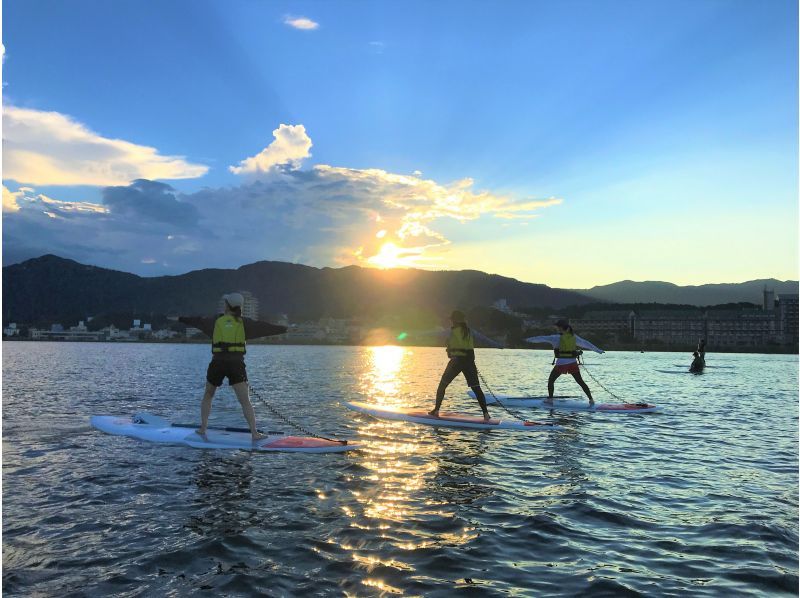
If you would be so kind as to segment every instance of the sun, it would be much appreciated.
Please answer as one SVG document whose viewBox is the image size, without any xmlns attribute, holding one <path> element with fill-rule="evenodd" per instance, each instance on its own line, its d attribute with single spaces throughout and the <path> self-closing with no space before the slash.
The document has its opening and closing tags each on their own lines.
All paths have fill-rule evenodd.
<svg viewBox="0 0 800 598">
<path fill-rule="evenodd" d="M 380 268 L 386 269 L 400 267 L 406 267 L 408 259 L 407 252 L 396 245 L 392 242 L 386 242 L 381 247 L 378 253 L 367 260 L 370 263 Z"/>
</svg>

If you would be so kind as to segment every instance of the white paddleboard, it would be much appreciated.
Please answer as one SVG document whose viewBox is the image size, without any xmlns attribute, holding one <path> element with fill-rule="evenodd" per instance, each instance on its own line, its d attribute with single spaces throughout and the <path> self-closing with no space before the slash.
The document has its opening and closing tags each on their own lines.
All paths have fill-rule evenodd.
<svg viewBox="0 0 800 598">
<path fill-rule="evenodd" d="M 675 370 L 657 369 L 653 371 L 666 374 L 692 374 L 699 375 L 705 373 L 702 371 L 696 372 L 692 372 L 687 369 L 680 370 Z"/>
<path fill-rule="evenodd" d="M 709 365 L 707 364 L 703 367 L 707 368 L 722 369 L 737 369 L 737 366 L 714 365 Z M 674 364 L 673 363 L 674 367 L 683 368 L 688 368 L 690 364 L 689 365 L 679 364 Z"/>
<path fill-rule="evenodd" d="M 104 416 L 98 415 L 91 416 L 91 426 L 109 434 L 126 436 L 148 441 L 184 445 L 195 448 L 212 449 L 240 449 L 264 452 L 303 452 L 318 453 L 341 452 L 363 448 L 363 445 L 337 442 L 311 437 L 286 436 L 280 433 L 271 432 L 264 438 L 254 443 L 249 429 L 241 428 L 208 427 L 205 439 L 196 433 L 198 424 L 173 424 L 168 420 L 146 413 L 141 413 L 131 417 Z"/>
<path fill-rule="evenodd" d="M 477 417 L 463 414 L 440 412 L 438 417 L 430 415 L 426 410 L 383 406 L 359 402 L 345 402 L 344 405 L 352 410 L 367 414 L 380 419 L 408 421 L 429 426 L 480 429 L 505 429 L 523 431 L 548 431 L 560 429 L 560 426 L 546 422 L 534 421 L 500 420 L 495 419 L 485 420 L 481 417 Z"/>
<path fill-rule="evenodd" d="M 545 397 L 515 397 L 497 394 L 493 396 L 486 395 L 487 403 L 496 401 L 508 407 L 535 407 L 539 408 L 569 411 L 585 411 L 611 413 L 646 413 L 653 412 L 659 409 L 656 405 L 644 403 L 626 403 L 612 404 L 595 402 L 595 406 L 590 406 L 587 399 L 578 400 L 574 397 L 555 397 L 552 404 L 544 403 Z M 474 398 L 474 392 L 470 390 L 468 394 Z"/>
</svg>

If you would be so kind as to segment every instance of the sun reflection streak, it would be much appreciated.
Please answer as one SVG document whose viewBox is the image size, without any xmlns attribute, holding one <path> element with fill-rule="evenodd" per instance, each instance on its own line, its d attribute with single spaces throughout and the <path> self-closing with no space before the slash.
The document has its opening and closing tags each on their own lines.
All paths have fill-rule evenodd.
<svg viewBox="0 0 800 598">
<path fill-rule="evenodd" d="M 354 568 L 362 572 L 361 589 L 348 588 L 359 595 L 368 589 L 383 595 L 403 592 L 403 579 L 417 574 L 418 551 L 438 546 L 460 546 L 473 542 L 478 532 L 473 526 L 465 525 L 456 513 L 440 500 L 425 499 L 429 488 L 440 476 L 442 444 L 434 437 L 410 423 L 375 420 L 361 415 L 356 420 L 358 424 L 358 436 L 367 441 L 365 449 L 353 455 L 361 469 L 352 477 L 353 487 L 346 502 L 338 505 L 339 511 L 349 522 L 346 530 L 336 537 L 328 537 L 331 558 L 348 560 Z M 414 381 L 426 373 L 419 370 L 411 349 L 389 345 L 364 348 L 359 390 L 371 402 L 384 405 L 410 407 L 420 399 L 414 393 Z"/>
<path fill-rule="evenodd" d="M 362 379 L 362 388 L 371 401 L 383 405 L 399 405 L 398 396 L 400 388 L 399 373 L 405 357 L 409 350 L 403 347 L 387 345 L 385 346 L 369 347 L 369 355 L 372 366 Z"/>
</svg>

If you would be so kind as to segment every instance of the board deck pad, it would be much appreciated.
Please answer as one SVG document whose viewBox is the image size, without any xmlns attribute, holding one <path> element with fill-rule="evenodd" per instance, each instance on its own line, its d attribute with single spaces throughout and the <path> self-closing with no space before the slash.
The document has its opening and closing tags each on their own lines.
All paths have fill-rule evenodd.
<svg viewBox="0 0 800 598">
<path fill-rule="evenodd" d="M 196 431 L 199 425 L 183 424 L 173 424 L 163 418 L 144 413 L 129 417 L 121 417 L 105 415 L 93 415 L 90 420 L 93 427 L 109 434 L 126 436 L 148 441 L 184 445 L 194 448 L 211 449 L 240 449 L 261 452 L 305 452 L 318 453 L 341 452 L 363 448 L 363 445 L 349 443 L 345 444 L 320 438 L 291 436 L 269 431 L 265 438 L 253 443 L 250 431 L 242 428 L 208 427 L 205 438 L 201 437 Z"/>
<path fill-rule="evenodd" d="M 505 429 L 523 431 L 548 431 L 560 429 L 558 425 L 547 422 L 537 421 L 526 421 L 491 419 L 487 421 L 480 417 L 457 413 L 440 412 L 438 417 L 430 415 L 425 409 L 404 408 L 384 406 L 359 402 L 345 402 L 345 406 L 352 410 L 367 414 L 380 419 L 408 421 L 428 426 L 480 429 Z"/>
<path fill-rule="evenodd" d="M 574 397 L 555 397 L 552 404 L 544 403 L 545 397 L 516 397 L 500 394 L 486 396 L 487 403 L 498 402 L 508 407 L 533 407 L 552 410 L 597 412 L 610 413 L 645 413 L 654 412 L 659 409 L 656 405 L 645 403 L 596 403 L 592 408 L 586 398 Z M 467 394 L 475 398 L 474 392 L 470 390 Z"/>
</svg>

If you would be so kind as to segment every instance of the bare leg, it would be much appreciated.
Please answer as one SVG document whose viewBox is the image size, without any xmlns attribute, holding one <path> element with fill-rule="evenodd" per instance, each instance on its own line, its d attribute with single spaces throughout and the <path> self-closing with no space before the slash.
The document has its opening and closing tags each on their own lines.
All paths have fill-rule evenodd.
<svg viewBox="0 0 800 598">
<path fill-rule="evenodd" d="M 594 401 L 590 390 L 588 386 L 582 378 L 581 373 L 573 373 L 572 375 L 575 380 L 583 390 L 588 397 L 590 406 L 594 405 Z"/>
<path fill-rule="evenodd" d="M 246 420 L 250 428 L 253 441 L 255 441 L 265 437 L 265 436 L 257 431 L 255 415 L 252 405 L 249 399 L 249 388 L 247 382 L 241 382 L 233 385 L 232 387 L 241 406 Z"/>
<path fill-rule="evenodd" d="M 203 398 L 201 402 L 201 425 L 197 432 L 200 436 L 205 437 L 213 399 L 217 388 L 208 382 L 206 382 L 205 390 Z"/>
<path fill-rule="evenodd" d="M 552 370 L 548 379 L 548 398 L 543 402 L 549 403 L 553 403 L 554 387 L 555 381 L 560 375 L 560 374 L 555 366 Z"/>
</svg>

